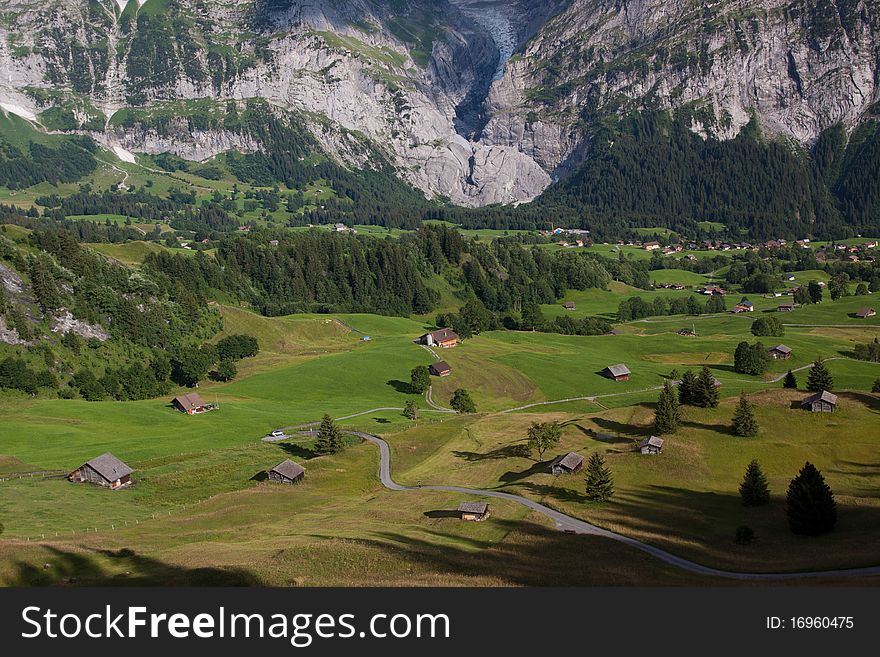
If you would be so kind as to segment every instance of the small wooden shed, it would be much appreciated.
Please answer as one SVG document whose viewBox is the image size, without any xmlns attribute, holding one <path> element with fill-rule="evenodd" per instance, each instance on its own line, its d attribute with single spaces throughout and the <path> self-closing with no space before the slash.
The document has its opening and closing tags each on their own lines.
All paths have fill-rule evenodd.
<svg viewBox="0 0 880 657">
<path fill-rule="evenodd" d="M 856 313 L 856 317 L 863 319 L 871 317 L 876 315 L 875 309 L 867 307 L 859 309 Z"/>
<path fill-rule="evenodd" d="M 832 413 L 836 408 L 838 401 L 838 396 L 828 391 L 822 391 L 811 396 L 804 401 L 802 405 L 807 408 L 812 412 L 817 413 L 821 412 Z"/>
<path fill-rule="evenodd" d="M 464 502 L 459 505 L 458 510 L 461 520 L 468 521 L 482 521 L 489 517 L 489 505 L 485 502 Z"/>
<path fill-rule="evenodd" d="M 623 364 L 607 366 L 603 372 L 604 375 L 616 381 L 625 381 L 630 380 L 631 372 L 627 366 Z"/>
<path fill-rule="evenodd" d="M 567 310 L 572 311 L 576 310 L 576 304 L 573 302 L 564 302 L 563 307 Z"/>
<path fill-rule="evenodd" d="M 299 482 L 304 477 L 305 469 L 300 465 L 288 459 L 284 461 L 267 471 L 268 479 L 275 482 L 287 484 L 293 484 Z"/>
<path fill-rule="evenodd" d="M 792 356 L 792 349 L 786 346 L 787 345 L 780 344 L 768 350 L 770 356 L 775 359 L 782 360 L 789 360 Z"/>
<path fill-rule="evenodd" d="M 215 405 L 205 403 L 198 393 L 188 393 L 176 397 L 172 400 L 172 404 L 177 410 L 190 415 L 204 413 L 215 409 Z"/>
<path fill-rule="evenodd" d="M 651 436 L 642 440 L 639 446 L 641 454 L 655 455 L 661 453 L 664 442 L 662 438 L 655 436 Z"/>
<path fill-rule="evenodd" d="M 108 452 L 85 463 L 68 475 L 68 480 L 75 483 L 87 482 L 113 489 L 125 487 L 131 484 L 131 474 L 134 470 L 112 454 Z"/>
<path fill-rule="evenodd" d="M 431 374 L 435 376 L 442 377 L 449 376 L 451 373 L 451 367 L 444 361 L 437 361 L 429 366 L 429 370 Z"/>
<path fill-rule="evenodd" d="M 551 464 L 551 471 L 553 475 L 572 474 L 576 473 L 582 469 L 584 461 L 584 457 L 582 455 L 572 452 L 558 456 Z"/>
</svg>

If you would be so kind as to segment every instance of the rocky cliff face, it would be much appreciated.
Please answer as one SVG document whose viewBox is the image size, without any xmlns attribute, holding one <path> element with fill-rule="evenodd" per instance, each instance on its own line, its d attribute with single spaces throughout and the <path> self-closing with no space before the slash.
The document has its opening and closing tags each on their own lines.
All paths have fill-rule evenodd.
<svg viewBox="0 0 880 657">
<path fill-rule="evenodd" d="M 38 117 L 50 128 L 91 132 L 106 146 L 150 153 L 173 151 L 187 158 L 204 159 L 224 150 L 260 150 L 260 141 L 211 122 L 194 130 L 190 121 L 168 119 L 179 102 L 204 114 L 260 97 L 281 110 L 293 110 L 329 155 L 352 165 L 367 166 L 376 158 L 393 163 L 401 177 L 429 193 L 469 206 L 530 200 L 589 154 L 588 127 L 604 117 L 632 110 L 686 108 L 695 131 L 728 139 L 755 115 L 765 130 L 808 144 L 826 127 L 842 121 L 849 128 L 864 119 L 878 99 L 878 15 L 876 0 L 738 0 L 709 3 L 689 0 L 406 0 L 311 0 L 230 0 L 221 4 L 204 0 L 0 0 L 0 101 L 6 110 Z M 145 124 L 130 120 L 129 108 L 139 108 L 139 117 L 163 112 L 163 120 Z"/>
</svg>

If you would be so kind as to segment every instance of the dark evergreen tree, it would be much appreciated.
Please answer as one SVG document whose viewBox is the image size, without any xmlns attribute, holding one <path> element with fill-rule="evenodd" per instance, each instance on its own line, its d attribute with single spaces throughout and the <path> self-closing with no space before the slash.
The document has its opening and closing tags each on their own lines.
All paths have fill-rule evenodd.
<svg viewBox="0 0 880 657">
<path fill-rule="evenodd" d="M 759 429 L 757 420 L 754 414 L 754 410 L 753 406 L 748 400 L 744 393 L 741 396 L 732 419 L 732 424 L 734 432 L 739 436 L 746 437 L 753 437 L 757 435 Z"/>
<path fill-rule="evenodd" d="M 747 467 L 743 480 L 740 485 L 739 490 L 743 505 L 748 506 L 760 506 L 768 504 L 770 500 L 770 493 L 767 480 L 757 460 L 752 460 Z"/>
<path fill-rule="evenodd" d="M 807 390 L 812 392 L 833 391 L 833 378 L 821 359 L 817 359 L 810 370 L 807 381 Z"/>
<path fill-rule="evenodd" d="M 812 303 L 816 304 L 821 302 L 823 297 L 823 293 L 822 288 L 817 281 L 814 280 L 809 282 L 807 289 Z"/>
<path fill-rule="evenodd" d="M 315 452 L 319 455 L 335 454 L 341 452 L 345 446 L 341 431 L 328 414 L 324 414 L 318 432 L 317 439 L 315 445 Z"/>
<path fill-rule="evenodd" d="M 697 376 L 690 370 L 686 370 L 684 373 L 678 386 L 679 390 L 679 403 L 685 405 L 697 405 Z"/>
<path fill-rule="evenodd" d="M 703 367 L 696 381 L 694 399 L 694 405 L 707 408 L 714 408 L 718 406 L 720 397 L 718 388 L 714 377 L 708 367 Z"/>
<path fill-rule="evenodd" d="M 597 452 L 593 452 L 589 458 L 587 463 L 585 480 L 586 484 L 586 495 L 590 500 L 598 502 L 607 502 L 614 494 L 613 477 L 609 468 L 608 468 L 602 455 Z"/>
<path fill-rule="evenodd" d="M 681 415 L 678 398 L 670 382 L 666 381 L 659 395 L 656 408 L 654 425 L 657 433 L 662 434 L 672 433 L 676 431 L 680 425 L 681 421 Z"/>
<path fill-rule="evenodd" d="M 798 384 L 795 376 L 792 370 L 788 370 L 783 381 L 783 387 L 789 389 L 797 389 Z"/>
<path fill-rule="evenodd" d="M 794 534 L 817 535 L 832 531 L 836 523 L 837 517 L 836 503 L 831 489 L 818 469 L 808 461 L 796 477 L 790 483 L 787 495 L 786 512 L 791 530 Z"/>
</svg>

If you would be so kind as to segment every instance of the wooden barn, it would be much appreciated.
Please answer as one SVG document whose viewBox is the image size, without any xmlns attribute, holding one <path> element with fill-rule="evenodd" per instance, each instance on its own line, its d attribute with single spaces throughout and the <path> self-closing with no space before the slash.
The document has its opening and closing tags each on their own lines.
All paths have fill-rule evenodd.
<svg viewBox="0 0 880 657">
<path fill-rule="evenodd" d="M 568 454 L 558 456 L 551 464 L 551 473 L 555 475 L 572 474 L 576 473 L 582 469 L 585 458 L 581 455 L 573 452 L 566 453 Z"/>
<path fill-rule="evenodd" d="M 642 440 L 639 446 L 640 454 L 645 454 L 654 455 L 662 453 L 662 449 L 664 442 L 662 438 L 655 436 L 651 436 Z"/>
<path fill-rule="evenodd" d="M 782 360 L 789 360 L 792 356 L 792 349 L 785 345 L 781 344 L 767 350 L 769 354 L 773 359 Z"/>
<path fill-rule="evenodd" d="M 444 361 L 437 361 L 429 366 L 429 370 L 431 374 L 435 376 L 442 377 L 449 376 L 451 373 L 451 367 Z"/>
<path fill-rule="evenodd" d="M 216 409 L 216 405 L 205 403 L 198 393 L 188 393 L 174 398 L 171 403 L 177 410 L 190 415 L 205 413 Z"/>
<path fill-rule="evenodd" d="M 293 484 L 298 482 L 303 479 L 306 470 L 300 465 L 288 459 L 284 461 L 267 471 L 268 479 L 275 482 L 286 484 Z"/>
<path fill-rule="evenodd" d="M 855 313 L 857 318 L 865 319 L 876 315 L 875 309 L 866 307 L 860 309 Z"/>
<path fill-rule="evenodd" d="M 87 482 L 113 489 L 125 487 L 131 484 L 131 477 L 132 469 L 112 454 L 108 452 L 87 462 L 68 475 L 68 480 L 75 483 Z"/>
<path fill-rule="evenodd" d="M 444 328 L 424 335 L 420 338 L 420 342 L 428 346 L 438 346 L 442 348 L 448 348 L 456 346 L 459 340 L 459 336 L 455 332 L 448 328 Z"/>
<path fill-rule="evenodd" d="M 795 307 L 795 303 L 785 303 L 783 304 L 779 304 L 777 308 L 777 312 L 785 312 L 785 313 L 794 311 Z"/>
<path fill-rule="evenodd" d="M 616 381 L 625 381 L 630 380 L 631 372 L 627 366 L 623 364 L 618 364 L 616 365 L 608 366 L 603 371 L 603 375 Z"/>
<path fill-rule="evenodd" d="M 461 520 L 470 521 L 482 521 L 489 517 L 489 505 L 485 502 L 464 502 L 459 505 L 458 509 L 459 515 Z"/>
<path fill-rule="evenodd" d="M 569 310 L 567 311 L 572 311 L 576 310 L 576 304 L 573 302 L 565 302 L 563 305 L 564 309 Z"/>
<path fill-rule="evenodd" d="M 813 395 L 805 400 L 802 405 L 804 407 L 815 413 L 823 412 L 828 413 L 835 412 L 838 401 L 838 396 L 826 391 L 822 391 Z"/>
</svg>

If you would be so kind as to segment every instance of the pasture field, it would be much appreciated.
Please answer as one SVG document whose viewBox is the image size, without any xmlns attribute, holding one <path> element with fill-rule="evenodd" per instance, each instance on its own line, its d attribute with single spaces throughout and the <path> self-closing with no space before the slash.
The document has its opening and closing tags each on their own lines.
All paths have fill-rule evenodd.
<svg viewBox="0 0 880 657">
<path fill-rule="evenodd" d="M 392 493 L 379 485 L 375 447 L 353 443 L 342 455 L 315 457 L 310 437 L 269 444 L 259 440 L 270 430 L 318 420 L 326 412 L 347 427 L 384 436 L 392 445 L 394 477 L 405 484 L 438 483 L 516 492 L 576 516 L 704 563 L 735 570 L 775 571 L 872 565 L 877 534 L 876 460 L 880 401 L 869 392 L 880 366 L 848 358 L 855 343 L 868 341 L 880 332 L 878 317 L 859 321 L 850 316 L 867 299 L 852 296 L 780 316 L 788 326 L 784 338 L 763 338 L 764 345 L 786 344 L 794 349 L 793 360 L 774 362 L 766 376 L 752 377 L 733 372 L 732 353 L 739 340 L 755 341 L 748 328 L 761 313 L 651 318 L 619 326 L 621 334 L 591 337 L 505 331 L 487 332 L 439 354 L 452 367 L 452 376 L 433 380 L 433 402 L 444 408 L 456 387 L 470 390 L 480 414 L 467 417 L 439 412 L 409 389 L 409 370 L 435 358 L 413 341 L 431 327 L 430 317 L 410 319 L 363 315 L 300 315 L 268 319 L 239 308 L 221 307 L 226 334 L 250 333 L 260 340 L 261 354 L 241 362 L 235 382 L 201 384 L 202 397 L 220 403 L 220 411 L 190 418 L 171 409 L 168 399 L 120 403 L 5 396 L 0 399 L 0 538 L 0 582 L 8 584 L 133 582 L 153 585 L 173 577 L 182 583 L 304 585 L 718 584 L 723 581 L 689 575 L 611 541 L 556 532 L 546 519 L 510 502 L 493 501 L 490 521 L 464 524 L 450 516 L 466 495 L 436 492 Z M 668 437 L 664 453 L 655 459 L 631 453 L 632 443 L 649 433 L 657 391 L 673 370 L 706 365 L 723 384 L 719 409 L 686 409 L 683 428 Z M 565 424 L 563 442 L 555 451 L 604 452 L 615 475 L 617 495 L 604 506 L 584 500 L 582 475 L 556 479 L 521 449 L 529 423 L 553 419 Z M 838 495 L 840 522 L 837 531 L 817 539 L 801 539 L 787 532 L 782 498 L 787 482 L 807 459 L 819 466 Z M 826 358 L 842 403 L 839 413 L 820 417 L 792 407 L 807 394 L 784 390 L 774 379 L 819 357 Z M 135 486 L 112 492 L 44 476 L 16 478 L 21 473 L 48 471 L 61 474 L 108 450 L 135 467 Z M 752 512 L 740 506 L 736 489 L 746 462 L 759 457 L 775 494 L 771 506 Z M 612 316 L 619 300 L 630 295 L 675 295 L 674 291 L 647 292 L 615 284 L 607 291 L 570 292 L 580 314 Z M 754 439 L 735 438 L 727 428 L 736 398 L 744 390 L 756 404 L 762 433 Z M 307 468 L 305 483 L 288 489 L 259 481 L 259 472 L 289 457 Z M 623 362 L 634 372 L 630 381 L 616 383 L 599 374 L 605 366 Z M 732 533 L 740 523 L 753 527 L 760 538 L 754 546 L 738 547 Z M 417 423 L 404 418 L 399 409 L 411 398 L 422 408 Z M 699 337 L 683 338 L 674 331 L 693 324 Z M 779 300 L 754 298 L 768 312 Z M 610 442 L 595 440 L 596 431 L 614 435 Z"/>
</svg>

